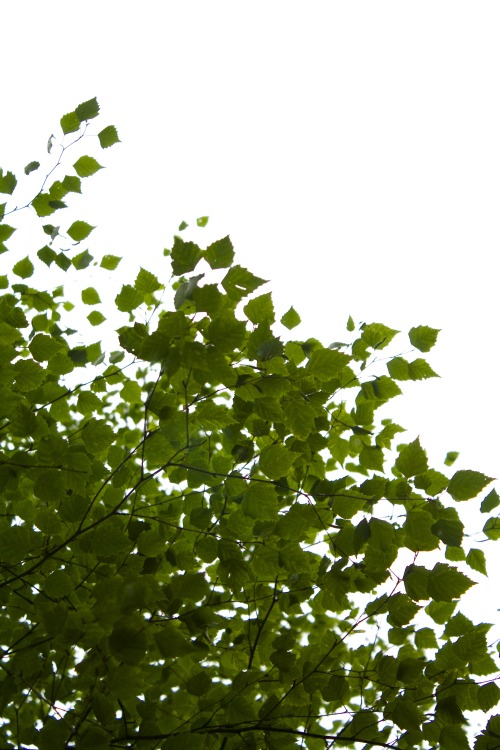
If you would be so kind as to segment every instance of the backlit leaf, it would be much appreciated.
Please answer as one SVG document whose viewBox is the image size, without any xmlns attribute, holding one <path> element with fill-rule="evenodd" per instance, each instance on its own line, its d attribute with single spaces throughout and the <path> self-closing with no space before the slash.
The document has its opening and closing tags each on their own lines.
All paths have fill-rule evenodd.
<svg viewBox="0 0 500 750">
<path fill-rule="evenodd" d="M 427 456 L 425 451 L 420 445 L 419 437 L 403 448 L 400 452 L 395 464 L 396 468 L 406 477 L 411 477 L 425 473 L 428 467 Z"/>
<path fill-rule="evenodd" d="M 99 112 L 99 105 L 96 98 L 93 98 L 80 104 L 75 108 L 75 113 L 81 122 L 82 121 L 92 119 L 98 116 Z"/>
<path fill-rule="evenodd" d="M 437 563 L 429 574 L 428 589 L 429 595 L 436 601 L 441 601 L 450 602 L 454 599 L 458 598 L 474 584 L 474 582 L 455 568 L 443 563 Z"/>
<path fill-rule="evenodd" d="M 103 149 L 110 147 L 116 143 L 120 142 L 116 128 L 113 125 L 108 126 L 98 133 L 98 136 L 100 144 Z"/>
<path fill-rule="evenodd" d="M 412 328 L 409 332 L 409 336 L 411 344 L 422 352 L 428 352 L 435 344 L 439 333 L 439 329 L 434 329 L 427 326 L 419 326 Z"/>
<path fill-rule="evenodd" d="M 294 328 L 300 324 L 301 320 L 299 315 L 292 306 L 288 311 L 283 315 L 280 322 L 288 329 L 290 330 Z"/>
<path fill-rule="evenodd" d="M 19 261 L 14 265 L 12 269 L 14 274 L 24 279 L 28 278 L 32 276 L 34 272 L 34 267 L 31 261 L 27 255 L 26 257 Z"/>
<path fill-rule="evenodd" d="M 93 157 L 87 156 L 82 156 L 75 162 L 73 166 L 78 176 L 82 178 L 86 177 L 91 176 L 101 169 L 102 167 Z"/>
<path fill-rule="evenodd" d="M 83 221 L 74 221 L 67 231 L 69 235 L 75 242 L 79 242 L 87 238 L 94 228 L 96 228 Z"/>
<path fill-rule="evenodd" d="M 448 492 L 455 501 L 464 501 L 476 497 L 482 489 L 490 483 L 493 479 L 479 472 L 467 470 L 462 470 L 455 473 L 448 486 Z"/>
</svg>

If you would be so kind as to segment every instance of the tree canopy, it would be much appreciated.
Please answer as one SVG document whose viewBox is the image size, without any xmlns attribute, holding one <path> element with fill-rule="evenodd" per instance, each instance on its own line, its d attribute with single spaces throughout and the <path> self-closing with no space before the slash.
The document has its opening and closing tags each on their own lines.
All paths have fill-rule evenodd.
<svg viewBox="0 0 500 750">
<path fill-rule="evenodd" d="M 482 472 L 450 469 L 458 454 L 450 452 L 441 468 L 431 468 L 423 445 L 387 416 L 387 405 L 407 382 L 436 377 L 424 356 L 436 342 L 439 330 L 416 324 L 405 337 L 383 323 L 356 324 L 350 316 L 343 340 L 326 346 L 316 339 L 296 340 L 290 332 L 301 322 L 294 307 L 278 315 L 265 282 L 237 262 L 229 236 L 203 247 L 184 238 L 185 221 L 165 254 L 162 278 L 143 267 L 122 286 L 113 303 L 105 294 L 110 273 L 121 273 L 120 257 L 108 254 L 96 259 L 88 248 L 92 225 L 82 218 L 63 228 L 49 222 L 102 166 L 93 155 L 82 154 L 71 167 L 65 164 L 76 140 L 104 150 L 120 141 L 115 127 L 93 128 L 100 109 L 94 98 L 60 118 L 61 136 L 51 136 L 47 145 L 55 163 L 27 204 L 16 204 L 17 176 L 1 169 L 0 246 L 5 274 L 0 276 L 0 748 L 213 750 L 357 747 L 466 749 L 491 750 L 500 747 L 500 716 L 490 715 L 500 696 L 495 645 L 488 640 L 491 624 L 472 621 L 459 610 L 462 597 L 486 572 L 484 542 L 500 538 L 499 495 Z M 8 223 L 30 211 L 40 217 L 46 244 L 5 267 L 7 244 L 16 228 Z M 42 268 L 91 277 L 79 300 L 70 299 L 61 285 L 47 289 Z M 484 514 L 483 530 L 464 528 L 459 504 L 468 501 Z M 113 349 L 105 345 L 111 308 L 123 316 Z M 483 723 L 472 739 L 472 712 L 481 712 Z M 31 161 L 23 179 L 40 169 L 40 162 Z"/>
</svg>

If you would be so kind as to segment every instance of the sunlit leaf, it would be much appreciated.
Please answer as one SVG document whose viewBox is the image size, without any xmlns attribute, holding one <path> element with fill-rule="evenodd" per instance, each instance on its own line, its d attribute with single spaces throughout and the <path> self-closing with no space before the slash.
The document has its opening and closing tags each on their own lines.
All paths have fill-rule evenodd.
<svg viewBox="0 0 500 750">
<path fill-rule="evenodd" d="M 409 332 L 409 336 L 411 344 L 422 352 L 428 352 L 435 344 L 439 333 L 439 329 L 434 329 L 427 326 L 418 326 L 413 328 Z"/>
<path fill-rule="evenodd" d="M 78 176 L 82 178 L 86 177 L 91 176 L 101 169 L 102 167 L 93 157 L 87 156 L 82 156 L 75 162 L 73 166 Z"/>
</svg>

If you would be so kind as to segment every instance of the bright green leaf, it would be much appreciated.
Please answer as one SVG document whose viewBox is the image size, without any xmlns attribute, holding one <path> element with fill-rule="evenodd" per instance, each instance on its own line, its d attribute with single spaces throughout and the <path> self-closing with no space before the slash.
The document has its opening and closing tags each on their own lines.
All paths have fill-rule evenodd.
<svg viewBox="0 0 500 750">
<path fill-rule="evenodd" d="M 101 169 L 102 167 L 93 157 L 87 156 L 82 156 L 75 162 L 73 166 L 78 176 L 82 178 L 86 177 L 91 176 Z"/>
<path fill-rule="evenodd" d="M 435 344 L 439 333 L 439 329 L 434 329 L 427 326 L 419 326 L 412 328 L 409 332 L 409 338 L 412 345 L 423 352 L 428 352 Z"/>
<path fill-rule="evenodd" d="M 24 279 L 28 278 L 32 276 L 34 272 L 34 267 L 31 261 L 27 255 L 26 257 L 19 261 L 14 265 L 12 269 L 14 274 Z"/>
</svg>

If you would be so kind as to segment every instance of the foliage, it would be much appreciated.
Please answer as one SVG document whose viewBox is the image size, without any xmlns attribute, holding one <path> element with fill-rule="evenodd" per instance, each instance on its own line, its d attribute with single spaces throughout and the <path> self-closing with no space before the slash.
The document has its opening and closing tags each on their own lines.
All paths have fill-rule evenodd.
<svg viewBox="0 0 500 750">
<path fill-rule="evenodd" d="M 20 260 L 0 280 L 0 498 L 0 645 L 0 735 L 2 748 L 66 748 L 209 749 L 362 746 L 468 748 L 468 711 L 489 712 L 498 702 L 500 690 L 491 676 L 498 670 L 487 638 L 490 624 L 474 623 L 457 609 L 460 599 L 486 569 L 484 552 L 466 536 L 457 503 L 474 499 L 492 480 L 477 471 L 444 473 L 458 455 L 450 451 L 442 471 L 431 468 L 418 438 L 396 446 L 402 428 L 376 411 L 401 392 L 398 382 L 436 376 L 423 357 L 436 341 L 438 330 L 419 325 L 409 332 L 409 353 L 375 360 L 398 333 L 383 324 L 347 324 L 349 342 L 323 346 L 317 339 L 282 341 L 278 332 L 296 327 L 301 319 L 292 307 L 278 322 L 270 293 L 260 290 L 265 282 L 237 263 L 228 236 L 203 249 L 178 235 L 166 255 L 172 267 L 171 288 L 145 268 L 121 288 L 114 303 L 124 317 L 116 350 L 107 351 L 98 340 L 81 345 L 71 327 L 72 304 L 60 286 L 47 292 L 28 283 L 42 263 L 70 274 L 112 273 L 121 258 L 105 254 L 98 268 L 88 249 L 80 249 L 94 227 L 80 219 L 66 229 L 43 223 L 47 244 Z M 82 155 L 67 175 L 44 186 L 27 205 L 43 220 L 60 209 L 101 166 L 93 156 Z M 66 150 L 84 137 L 99 108 L 94 98 L 63 117 L 58 169 Z M 107 320 L 105 281 L 99 290 L 87 282 L 81 294 L 90 326 L 99 327 Z M 476 740 L 477 750 L 498 748 L 500 716 L 495 716 Z M 2 205 L 1 251 L 15 230 L 4 220 L 21 207 Z M 97 133 L 103 150 L 119 141 L 116 129 L 110 125 Z M 483 539 L 500 537 L 500 520 L 492 515 L 485 522 Z M 0 172 L 0 190 L 10 197 L 17 186 L 15 175 Z M 500 503 L 495 489 L 481 503 L 487 515 Z M 26 176 L 40 168 L 34 160 L 25 169 Z"/>
</svg>

